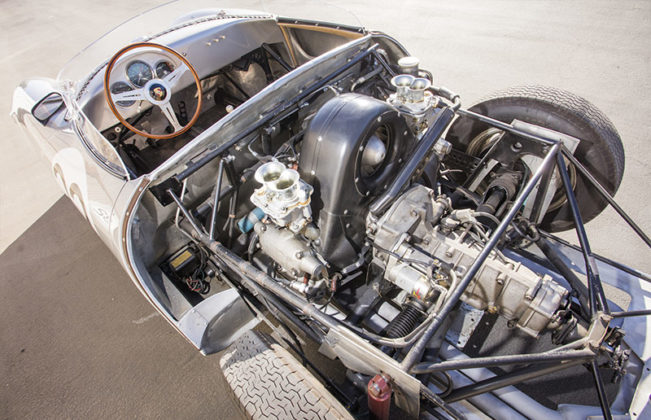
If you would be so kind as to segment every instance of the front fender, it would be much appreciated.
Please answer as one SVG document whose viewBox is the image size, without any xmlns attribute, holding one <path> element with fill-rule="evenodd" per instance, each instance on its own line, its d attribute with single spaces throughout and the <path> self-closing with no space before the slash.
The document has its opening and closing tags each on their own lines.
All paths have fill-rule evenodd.
<svg viewBox="0 0 651 420">
<path fill-rule="evenodd" d="M 226 348 L 244 333 L 253 328 L 259 323 L 259 319 L 254 316 L 251 310 L 240 296 L 236 290 L 231 288 L 216 294 L 203 301 L 188 311 L 178 322 L 179 330 L 204 354 L 216 353 Z"/>
</svg>

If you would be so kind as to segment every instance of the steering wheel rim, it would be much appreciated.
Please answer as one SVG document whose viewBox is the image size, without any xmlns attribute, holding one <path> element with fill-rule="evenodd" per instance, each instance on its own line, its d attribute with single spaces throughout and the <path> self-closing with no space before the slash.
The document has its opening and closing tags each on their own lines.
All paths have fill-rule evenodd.
<svg viewBox="0 0 651 420">
<path fill-rule="evenodd" d="M 202 96 L 201 83 L 197 72 L 187 59 L 174 50 L 166 46 L 154 43 L 145 42 L 131 44 L 118 51 L 109 61 L 107 65 L 104 77 L 104 95 L 110 109 L 116 118 L 128 129 L 137 134 L 148 138 L 160 140 L 174 138 L 188 131 L 197 120 L 199 116 L 202 104 Z M 197 105 L 193 116 L 186 124 L 172 133 L 166 134 L 152 134 L 138 129 L 129 123 L 118 111 L 110 89 L 110 76 L 114 66 L 121 57 L 128 52 L 138 48 L 154 48 L 162 50 L 174 56 L 182 62 L 192 74 L 197 90 Z M 170 101 L 173 94 L 171 83 L 165 80 L 174 73 L 180 70 L 180 66 L 162 79 L 155 78 L 147 82 L 142 88 L 124 93 L 136 92 L 140 94 L 139 98 L 134 96 L 133 100 L 145 100 L 153 106 L 158 106 L 163 114 L 171 125 L 174 126 L 173 120 L 176 120 L 176 116 L 171 106 Z M 159 101 L 150 91 L 154 84 L 156 88 L 162 87 L 163 96 Z M 179 72 L 176 76 L 176 80 L 183 73 Z"/>
</svg>

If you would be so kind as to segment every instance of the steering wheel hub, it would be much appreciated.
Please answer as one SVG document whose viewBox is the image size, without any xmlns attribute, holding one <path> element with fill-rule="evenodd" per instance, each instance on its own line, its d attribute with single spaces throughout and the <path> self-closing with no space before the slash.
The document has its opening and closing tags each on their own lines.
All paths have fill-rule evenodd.
<svg viewBox="0 0 651 420">
<path fill-rule="evenodd" d="M 168 90 L 160 80 L 156 80 L 151 82 L 147 90 L 148 96 L 149 101 L 153 103 L 165 101 L 168 97 Z"/>
</svg>

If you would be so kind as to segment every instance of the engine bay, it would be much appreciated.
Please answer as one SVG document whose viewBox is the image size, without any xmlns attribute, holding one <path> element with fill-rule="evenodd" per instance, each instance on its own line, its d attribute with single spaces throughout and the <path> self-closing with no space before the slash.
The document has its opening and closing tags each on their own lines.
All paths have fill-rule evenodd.
<svg viewBox="0 0 651 420">
<path fill-rule="evenodd" d="M 431 72 L 420 69 L 418 59 L 407 55 L 390 38 L 377 35 L 309 62 L 314 72 L 288 84 L 285 56 L 278 45 L 264 60 L 275 59 L 279 73 L 259 72 L 260 64 L 248 56 L 208 79 L 213 86 L 211 120 L 234 118 L 218 132 L 194 133 L 206 147 L 178 167 L 166 168 L 141 199 L 131 230 L 136 267 L 162 306 L 180 324 L 227 288 L 237 290 L 255 314 L 268 313 L 280 322 L 281 333 L 298 330 L 319 343 L 341 340 L 345 336 L 390 361 L 430 374 L 428 363 L 442 356 L 447 341 L 466 355 L 476 355 L 493 327 L 506 339 L 524 340 L 533 347 L 544 338 L 545 352 L 606 335 L 604 324 L 583 310 L 581 288 L 545 265 L 526 263 L 530 245 L 546 234 L 538 229 L 548 211 L 556 210 L 560 181 L 525 204 L 522 192 L 530 193 L 550 161 L 550 146 L 535 146 L 494 131 L 480 134 L 481 154 L 456 150 L 446 136 L 457 115 L 460 97 L 447 89 L 433 86 Z M 351 383 L 367 383 L 372 369 L 349 355 L 353 350 L 334 345 L 322 353 L 342 359 Z M 148 148 L 157 149 L 154 142 L 128 144 L 117 140 L 136 167 Z M 284 96 L 255 108 L 255 92 L 247 89 L 262 77 L 258 92 L 278 89 Z M 506 145 L 519 159 L 503 159 L 488 167 L 485 156 L 497 148 L 496 144 Z M 609 351 L 621 359 L 626 352 L 620 336 L 610 331 Z M 407 371 L 395 383 L 404 387 L 414 386 Z M 535 127 L 519 121 L 518 129 L 535 137 Z M 217 351 L 202 336 L 197 342 L 205 352 Z M 173 143 L 180 148 L 192 140 L 181 137 Z M 414 413 L 406 395 L 401 407 Z M 621 365 L 613 364 L 620 377 L 626 374 Z M 158 162 L 174 155 L 159 152 Z M 522 148 L 532 157 L 520 160 Z M 558 140 L 576 145 L 567 135 Z M 432 375 L 439 389 L 447 387 Z M 228 71 L 243 72 L 238 80 Z M 456 392 L 454 398 L 463 399 L 468 395 Z M 341 328 L 359 337 L 347 337 Z M 110 139 L 113 126 L 104 134 Z"/>
</svg>

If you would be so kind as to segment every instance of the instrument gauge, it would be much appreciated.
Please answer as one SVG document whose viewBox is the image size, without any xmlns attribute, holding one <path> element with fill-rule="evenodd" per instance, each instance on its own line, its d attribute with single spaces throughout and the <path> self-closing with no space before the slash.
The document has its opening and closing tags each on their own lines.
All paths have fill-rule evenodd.
<svg viewBox="0 0 651 420">
<path fill-rule="evenodd" d="M 134 89 L 130 85 L 125 82 L 120 81 L 115 83 L 111 85 L 110 90 L 112 94 L 124 93 L 125 92 L 131 91 Z M 128 107 L 133 105 L 136 101 L 117 101 L 116 104 L 122 107 Z"/>
<path fill-rule="evenodd" d="M 153 72 L 150 66 L 146 63 L 142 61 L 138 60 L 130 63 L 126 70 L 127 76 L 130 82 L 135 86 L 139 88 L 143 86 L 154 77 Z"/>
<path fill-rule="evenodd" d="M 171 73 L 174 69 L 174 65 L 171 63 L 167 61 L 161 61 L 156 64 L 155 69 L 156 77 L 160 79 L 164 78 L 165 77 Z"/>
</svg>

